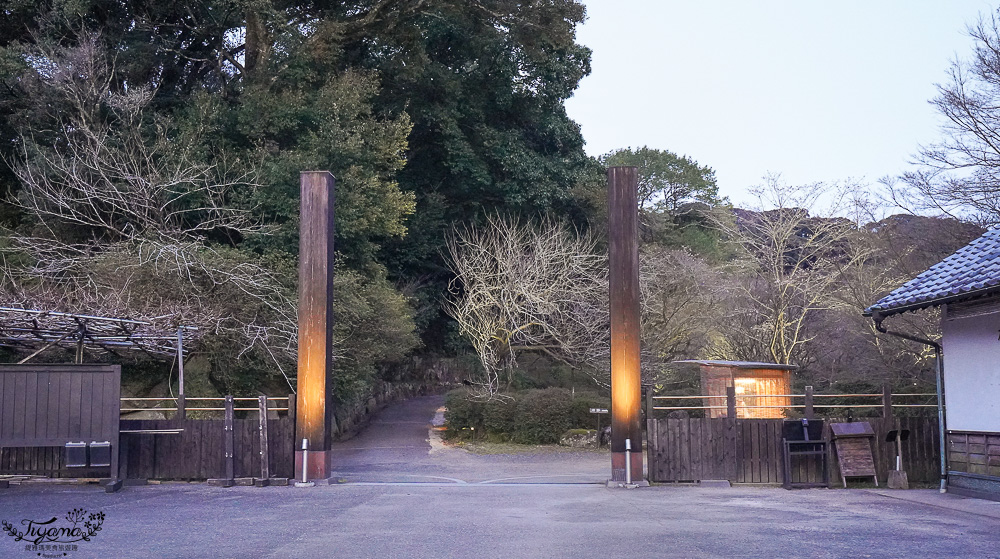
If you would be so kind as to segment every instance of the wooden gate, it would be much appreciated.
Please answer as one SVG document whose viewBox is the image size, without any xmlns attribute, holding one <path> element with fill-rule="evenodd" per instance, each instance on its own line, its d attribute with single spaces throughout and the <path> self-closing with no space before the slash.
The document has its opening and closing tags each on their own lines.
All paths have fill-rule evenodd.
<svg viewBox="0 0 1000 559">
<path fill-rule="evenodd" d="M 778 484 L 782 482 L 781 419 L 747 419 L 734 421 L 726 418 L 665 418 L 647 420 L 648 467 L 650 482 L 682 482 L 712 479 L 723 479 L 735 483 Z M 895 463 L 895 446 L 884 441 L 885 433 L 892 429 L 910 429 L 910 438 L 903 444 L 904 462 L 910 481 L 933 482 L 939 479 L 940 459 L 936 418 L 863 418 L 871 423 L 876 435 L 874 456 L 879 479 L 885 480 Z M 822 480 L 821 461 L 802 459 L 793 465 L 793 479 L 804 481 Z M 831 479 L 838 479 L 840 474 L 833 448 L 828 457 Z M 828 424 L 839 420 L 828 419 L 824 430 L 828 430 Z M 829 432 L 823 437 L 829 440 Z"/>
<path fill-rule="evenodd" d="M 781 443 L 781 420 L 731 420 L 724 418 L 653 419 L 648 426 L 649 472 L 651 480 L 659 482 L 682 481 L 694 481 L 706 479 L 727 480 L 736 483 L 755 483 L 774 484 L 781 483 L 782 468 Z"/>
</svg>

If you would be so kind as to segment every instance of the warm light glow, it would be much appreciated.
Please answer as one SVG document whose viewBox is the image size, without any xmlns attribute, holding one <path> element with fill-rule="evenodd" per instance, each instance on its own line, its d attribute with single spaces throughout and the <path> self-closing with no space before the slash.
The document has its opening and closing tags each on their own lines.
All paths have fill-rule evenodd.
<svg viewBox="0 0 1000 559">
<path fill-rule="evenodd" d="M 785 418 L 786 406 L 792 405 L 791 398 L 787 396 L 791 391 L 790 370 L 760 368 L 756 369 L 736 369 L 722 365 L 702 366 L 702 381 L 703 395 L 726 397 L 727 386 L 732 386 L 736 396 L 736 418 Z M 709 410 L 709 417 L 726 417 L 728 411 L 724 406 Z M 723 406 L 726 400 L 713 398 L 705 401 L 705 405 Z"/>
<path fill-rule="evenodd" d="M 622 421 L 632 421 L 639 417 L 640 406 L 637 395 L 642 393 L 638 383 L 639 373 L 623 364 L 620 368 L 613 368 L 612 397 L 613 406 L 612 411 L 616 418 Z"/>
<path fill-rule="evenodd" d="M 735 378 L 734 382 L 735 392 L 740 395 L 736 400 L 738 418 L 784 418 L 784 409 L 779 407 L 763 407 L 766 406 L 786 406 L 791 404 L 790 398 L 786 396 L 768 396 L 769 395 L 787 395 L 789 389 L 782 378 Z M 769 397 L 747 397 L 749 396 L 767 396 Z"/>
</svg>

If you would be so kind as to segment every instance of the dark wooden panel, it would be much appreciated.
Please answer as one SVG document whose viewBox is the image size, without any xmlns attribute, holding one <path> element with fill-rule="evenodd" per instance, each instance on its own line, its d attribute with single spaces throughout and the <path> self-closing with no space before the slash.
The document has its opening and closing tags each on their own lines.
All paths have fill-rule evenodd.
<svg viewBox="0 0 1000 559">
<path fill-rule="evenodd" d="M 25 397 L 27 374 L 23 373 L 13 373 L 15 381 L 14 383 L 15 389 L 12 401 L 14 412 L 12 437 L 15 441 L 24 439 L 26 415 L 25 414 Z"/>
<path fill-rule="evenodd" d="M 106 395 L 105 380 L 105 375 L 87 375 L 84 380 L 85 386 L 88 380 L 90 384 L 89 389 L 85 387 L 84 392 L 90 396 L 84 404 L 81 410 L 81 415 L 84 419 L 86 429 L 84 434 L 86 442 L 107 440 L 100 437 L 104 434 L 104 426 L 103 415 Z M 107 402 L 107 404 L 120 409 L 120 397 L 118 402 Z"/>
<path fill-rule="evenodd" d="M 81 441 L 88 442 L 95 440 L 95 430 L 92 423 L 92 404 L 94 396 L 94 390 L 93 375 L 75 375 L 79 380 L 80 386 L 78 392 L 75 396 L 79 396 L 79 400 L 74 409 L 79 420 L 79 436 Z"/>
<path fill-rule="evenodd" d="M 24 438 L 29 440 L 38 437 L 38 424 L 44 421 L 46 409 L 38 409 L 38 374 L 25 374 L 25 381 L 24 406 Z"/>
<path fill-rule="evenodd" d="M 0 441 L 13 438 L 13 421 L 14 413 L 13 398 L 15 393 L 13 375 L 0 375 Z"/>
<path fill-rule="evenodd" d="M 780 463 L 782 459 L 780 441 L 781 423 L 778 421 L 767 421 L 767 435 L 765 441 L 765 446 L 767 455 L 766 460 L 766 467 L 767 483 L 781 483 L 781 465 Z"/>
<path fill-rule="evenodd" d="M 82 375 L 78 375 L 67 373 L 63 374 L 69 376 L 69 395 L 67 407 L 67 436 L 72 439 L 78 441 L 82 439 L 82 418 L 80 417 L 81 403 L 83 399 L 82 389 L 83 381 Z"/>
<path fill-rule="evenodd" d="M 69 441 L 117 441 L 119 400 L 119 367 L 106 365 L 0 365 L 0 446 L 6 447 L 0 467 L 3 473 L 33 473 L 48 474 L 62 467 L 62 447 Z M 104 406 L 109 421 L 95 420 L 95 411 Z M 73 469 L 73 475 L 93 475 L 93 470 Z M 107 469 L 98 469 L 97 474 L 108 475 Z"/>
<path fill-rule="evenodd" d="M 44 436 L 47 438 L 55 437 L 58 433 L 58 410 L 61 386 L 58 382 L 54 382 L 49 374 L 45 381 L 45 399 L 44 403 L 45 409 Z M 0 377 L 5 376 L 0 373 Z"/>
</svg>

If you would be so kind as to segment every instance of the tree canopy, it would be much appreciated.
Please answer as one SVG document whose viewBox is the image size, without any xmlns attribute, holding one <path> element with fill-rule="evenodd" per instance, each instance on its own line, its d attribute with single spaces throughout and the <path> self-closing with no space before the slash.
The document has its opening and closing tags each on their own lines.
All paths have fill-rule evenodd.
<svg viewBox="0 0 1000 559">
<path fill-rule="evenodd" d="M 580 128 L 567 117 L 563 104 L 589 69 L 589 51 L 575 42 L 575 27 L 585 18 L 583 5 L 573 0 L 546 2 L 423 0 L 412 2 L 381 0 L 335 3 L 294 0 L 204 0 L 193 2 L 78 0 L 70 2 L 7 2 L 0 23 L 0 152 L 6 164 L 0 171 L 0 225 L 5 226 L 3 290 L 8 302 L 81 310 L 99 305 L 132 317 L 160 311 L 177 313 L 177 320 L 207 326 L 200 346 L 211 362 L 211 381 L 219 390 L 263 385 L 293 369 L 299 171 L 327 169 L 337 177 L 337 383 L 341 397 L 371 382 L 387 364 L 419 346 L 419 327 L 432 338 L 440 333 L 440 295 L 448 278 L 441 264 L 446 232 L 453 224 L 475 221 L 498 207 L 528 213 L 573 207 L 572 188 L 598 167 L 584 153 Z M 94 293 L 119 292 L 118 298 L 97 301 Z"/>
<path fill-rule="evenodd" d="M 639 191 L 638 196 L 640 208 L 647 211 L 656 211 L 676 214 L 683 204 L 696 201 L 712 205 L 720 203 L 714 169 L 701 165 L 687 155 L 681 156 L 669 151 L 644 147 L 638 149 L 626 148 L 615 150 L 598 158 L 604 166 L 632 166 L 637 167 L 639 179 Z"/>
</svg>

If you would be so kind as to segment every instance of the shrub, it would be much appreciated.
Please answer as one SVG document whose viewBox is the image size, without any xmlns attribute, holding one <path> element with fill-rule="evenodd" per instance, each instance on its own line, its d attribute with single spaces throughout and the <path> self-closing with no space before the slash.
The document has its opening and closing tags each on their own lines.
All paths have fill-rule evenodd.
<svg viewBox="0 0 1000 559">
<path fill-rule="evenodd" d="M 504 440 L 514 440 L 514 435 L 519 425 L 519 415 L 516 402 L 505 398 L 495 398 L 483 404 L 483 428 L 487 434 L 495 436 Z"/>
<path fill-rule="evenodd" d="M 601 408 L 610 409 L 610 399 L 601 396 L 578 396 L 572 400 L 570 408 L 570 414 L 571 428 L 595 429 L 597 420 L 595 415 L 590 413 L 590 408 Z M 609 424 L 610 420 L 610 416 L 600 418 L 603 424 Z"/>
<path fill-rule="evenodd" d="M 560 437 L 571 425 L 570 410 L 572 399 L 570 391 L 560 388 L 543 389 L 529 390 L 519 393 L 516 399 L 516 422 L 512 440 L 526 444 L 558 443 Z"/>
<path fill-rule="evenodd" d="M 562 388 L 527 389 L 508 393 L 488 401 L 472 400 L 464 388 L 447 393 L 445 420 L 448 428 L 447 435 L 451 439 L 471 436 L 471 431 L 462 431 L 473 426 L 480 436 L 524 444 L 543 444 L 558 443 L 563 433 L 570 429 L 593 429 L 597 419 L 588 410 L 593 407 L 610 407 L 609 399 L 590 395 L 574 398 L 569 390 Z"/>
<path fill-rule="evenodd" d="M 446 410 L 444 417 L 447 428 L 446 434 L 450 439 L 459 436 L 464 428 L 474 427 L 480 429 L 483 425 L 483 403 L 469 399 L 468 391 L 464 389 L 456 389 L 447 393 L 445 399 Z"/>
</svg>

